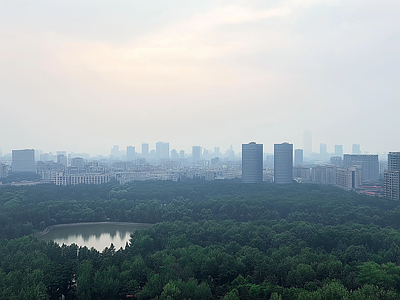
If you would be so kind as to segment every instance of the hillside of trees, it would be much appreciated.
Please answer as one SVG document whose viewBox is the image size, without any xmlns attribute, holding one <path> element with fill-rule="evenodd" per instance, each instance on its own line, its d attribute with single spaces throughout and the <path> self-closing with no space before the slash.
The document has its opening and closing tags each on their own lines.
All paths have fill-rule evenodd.
<svg viewBox="0 0 400 300">
<path fill-rule="evenodd" d="M 0 187 L 0 299 L 58 299 L 61 294 L 68 299 L 194 299 L 285 299 L 289 300 L 322 299 L 400 299 L 400 203 L 344 191 L 330 186 L 298 184 L 291 185 L 259 184 L 242 184 L 237 180 L 208 182 L 199 180 L 182 182 L 137 182 L 126 185 L 75 186 L 59 187 L 52 185 L 41 185 L 29 187 Z M 102 252 L 84 247 L 60 245 L 53 242 L 38 241 L 32 234 L 50 225 L 104 220 L 155 223 L 150 229 L 133 232 L 129 245 L 124 249 L 107 248 Z"/>
</svg>

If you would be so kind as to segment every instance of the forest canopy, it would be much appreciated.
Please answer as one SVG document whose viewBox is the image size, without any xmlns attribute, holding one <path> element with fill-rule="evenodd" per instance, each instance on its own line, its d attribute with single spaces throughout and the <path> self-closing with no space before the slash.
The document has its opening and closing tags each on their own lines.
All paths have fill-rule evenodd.
<svg viewBox="0 0 400 300">
<path fill-rule="evenodd" d="M 400 299 L 400 203 L 344 191 L 330 186 L 299 184 L 288 185 L 262 184 L 244 184 L 235 180 L 207 182 L 194 180 L 182 182 L 157 181 L 137 182 L 125 185 L 108 184 L 96 186 L 87 185 L 59 187 L 52 185 L 40 185 L 29 187 L 0 187 L 0 299 L 56 299 L 63 294 L 68 299 L 169 299 L 289 299 Z M 125 222 L 142 222 L 156 224 L 148 229 L 134 232 L 126 249 L 115 249 L 112 245 L 101 252 L 76 245 L 59 245 L 53 242 L 38 241 L 32 234 L 52 225 L 107 220 Z"/>
</svg>

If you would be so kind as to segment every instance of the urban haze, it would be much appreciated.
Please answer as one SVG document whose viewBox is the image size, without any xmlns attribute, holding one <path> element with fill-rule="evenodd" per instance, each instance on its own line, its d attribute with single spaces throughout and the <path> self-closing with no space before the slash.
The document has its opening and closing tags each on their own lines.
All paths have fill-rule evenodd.
<svg viewBox="0 0 400 300">
<path fill-rule="evenodd" d="M 203 1 L 194 3 L 185 1 L 121 1 L 117 2 L 79 1 L 58 2 L 40 1 L 1 1 L 0 8 L 0 99 L 2 115 L 0 119 L 0 147 L 5 154 L 14 149 L 40 149 L 47 153 L 61 150 L 107 156 L 112 145 L 140 147 L 142 142 L 153 144 L 165 140 L 174 148 L 190 153 L 194 144 L 211 150 L 215 145 L 227 150 L 231 144 L 236 152 L 240 152 L 242 143 L 253 141 L 264 144 L 264 152 L 273 153 L 273 144 L 285 141 L 293 143 L 295 149 L 303 146 L 303 132 L 309 130 L 313 136 L 313 151 L 319 152 L 319 143 L 327 144 L 328 152 L 334 152 L 333 145 L 343 145 L 344 153 L 351 153 L 351 144 L 362 144 L 362 150 L 375 154 L 398 150 L 400 130 L 398 122 L 399 102 L 399 44 L 398 40 L 400 5 L 396 0 L 383 1 L 305 0 L 301 1 Z"/>
</svg>

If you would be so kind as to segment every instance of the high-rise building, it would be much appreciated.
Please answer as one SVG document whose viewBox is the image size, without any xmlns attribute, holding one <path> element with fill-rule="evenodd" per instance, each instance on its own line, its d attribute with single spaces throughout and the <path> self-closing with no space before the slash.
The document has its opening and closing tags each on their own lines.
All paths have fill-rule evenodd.
<svg viewBox="0 0 400 300">
<path fill-rule="evenodd" d="M 353 144 L 352 147 L 352 154 L 361 154 L 360 145 L 361 144 Z"/>
<path fill-rule="evenodd" d="M 298 182 L 309 182 L 310 180 L 311 175 L 310 174 L 310 169 L 311 168 L 300 165 L 293 167 L 293 174 L 294 180 L 296 180 Z"/>
<path fill-rule="evenodd" d="M 295 149 L 294 161 L 294 165 L 297 166 L 302 165 L 303 163 L 303 150 L 301 149 Z"/>
<path fill-rule="evenodd" d="M 159 159 L 169 159 L 169 143 L 161 142 L 157 142 L 156 145 L 156 158 Z"/>
<path fill-rule="evenodd" d="M 341 145 L 335 145 L 335 156 L 339 156 L 342 157 L 343 155 L 343 146 Z"/>
<path fill-rule="evenodd" d="M 23 150 L 12 150 L 12 171 L 15 172 L 33 172 L 33 174 L 36 170 L 35 163 L 35 151 L 32 149 L 27 149 Z"/>
<path fill-rule="evenodd" d="M 321 143 L 320 144 L 320 159 L 325 160 L 327 159 L 327 144 Z"/>
<path fill-rule="evenodd" d="M 314 167 L 313 166 L 311 173 L 311 178 L 312 182 L 323 184 L 334 184 L 335 182 L 335 172 L 336 168 L 333 166 L 326 165 L 322 166 L 318 165 Z"/>
<path fill-rule="evenodd" d="M 149 157 L 149 144 L 147 143 L 142 143 L 142 158 L 148 159 Z"/>
<path fill-rule="evenodd" d="M 186 158 L 185 157 L 185 151 L 184 150 L 180 150 L 179 154 L 179 158 L 182 159 Z"/>
<path fill-rule="evenodd" d="M 384 171 L 384 197 L 394 200 L 400 200 L 400 152 L 390 152 L 388 155 L 388 170 Z"/>
<path fill-rule="evenodd" d="M 257 144 L 254 142 L 247 144 L 242 144 L 242 183 L 255 183 L 263 181 L 263 144 Z"/>
<path fill-rule="evenodd" d="M 4 178 L 8 176 L 8 166 L 5 164 L 0 164 L 0 178 Z"/>
<path fill-rule="evenodd" d="M 127 160 L 130 161 L 134 161 L 136 157 L 135 147 L 133 146 L 127 146 L 126 155 Z"/>
<path fill-rule="evenodd" d="M 304 156 L 308 158 L 309 158 L 312 152 L 312 136 L 311 131 L 305 131 L 303 137 L 303 142 Z"/>
<path fill-rule="evenodd" d="M 337 168 L 336 171 L 336 176 L 335 180 L 336 182 L 336 186 L 340 187 L 346 190 L 353 190 L 357 189 L 361 186 L 362 180 L 361 181 L 362 176 L 361 172 L 363 171 L 357 166 L 350 166 L 352 167 Z"/>
<path fill-rule="evenodd" d="M 342 166 L 342 157 L 340 156 L 334 156 L 330 158 L 330 163 L 335 166 L 340 167 Z"/>
<path fill-rule="evenodd" d="M 85 167 L 84 159 L 80 157 L 74 157 L 76 158 L 72 158 L 71 165 L 71 167 L 75 167 L 79 169 L 84 169 Z"/>
<path fill-rule="evenodd" d="M 192 157 L 193 163 L 199 162 L 201 158 L 201 147 L 199 146 L 193 146 L 192 149 Z"/>
<path fill-rule="evenodd" d="M 221 156 L 220 147 L 214 147 L 214 155 L 218 157 L 220 157 Z"/>
<path fill-rule="evenodd" d="M 58 164 L 63 166 L 66 167 L 67 167 L 68 162 L 67 157 L 66 155 L 60 154 L 58 155 L 57 156 L 57 162 Z"/>
<path fill-rule="evenodd" d="M 362 155 L 360 154 L 356 155 L 344 154 L 343 159 L 343 166 L 344 168 L 352 166 L 358 166 L 361 170 L 361 180 L 365 182 L 366 181 L 377 181 L 379 178 L 379 166 L 378 155 L 372 155 L 366 154 Z"/>
<path fill-rule="evenodd" d="M 119 145 L 114 145 L 112 149 L 111 150 L 111 159 L 120 159 L 120 154 Z"/>
<path fill-rule="evenodd" d="M 274 179 L 275 183 L 280 184 L 287 184 L 293 182 L 293 144 L 285 143 L 280 144 L 274 144 Z"/>
<path fill-rule="evenodd" d="M 176 161 L 179 159 L 179 155 L 176 149 L 172 149 L 170 153 L 171 155 L 171 160 Z"/>
</svg>

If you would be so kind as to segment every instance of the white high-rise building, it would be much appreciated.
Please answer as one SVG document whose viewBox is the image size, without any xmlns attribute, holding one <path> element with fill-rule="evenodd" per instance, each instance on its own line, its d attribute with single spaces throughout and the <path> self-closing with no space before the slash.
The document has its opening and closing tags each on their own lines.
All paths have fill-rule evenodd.
<svg viewBox="0 0 400 300">
<path fill-rule="evenodd" d="M 388 155 L 388 169 L 384 173 L 384 197 L 394 200 L 400 200 L 400 152 L 390 152 Z"/>
</svg>

